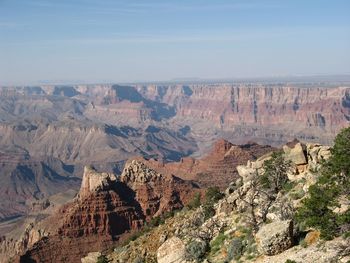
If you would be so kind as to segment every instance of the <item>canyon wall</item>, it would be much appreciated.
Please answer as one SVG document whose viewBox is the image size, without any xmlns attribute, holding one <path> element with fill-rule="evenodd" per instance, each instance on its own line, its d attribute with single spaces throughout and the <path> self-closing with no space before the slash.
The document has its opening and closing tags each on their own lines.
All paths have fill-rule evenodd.
<svg viewBox="0 0 350 263">
<path fill-rule="evenodd" d="M 281 144 L 295 137 L 302 140 L 317 141 L 327 144 L 331 143 L 333 138 L 338 131 L 350 124 L 350 87 L 328 87 L 288 85 L 246 85 L 215 84 L 211 85 L 193 85 L 185 86 L 181 85 L 167 86 L 136 86 L 138 91 L 147 98 L 157 100 L 175 107 L 176 111 L 175 122 L 189 125 L 194 131 L 203 134 L 203 130 L 210 130 L 224 134 L 228 138 L 234 141 L 243 142 L 248 139 L 273 144 Z"/>
</svg>

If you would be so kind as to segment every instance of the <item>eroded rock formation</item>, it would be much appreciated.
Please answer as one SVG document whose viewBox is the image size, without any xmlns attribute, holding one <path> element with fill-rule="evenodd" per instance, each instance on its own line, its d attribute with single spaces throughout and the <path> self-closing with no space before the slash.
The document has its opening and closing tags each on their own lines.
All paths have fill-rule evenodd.
<svg viewBox="0 0 350 263">
<path fill-rule="evenodd" d="M 193 195 L 196 190 L 193 184 L 176 177 L 160 174 L 138 161 L 132 161 L 127 164 L 119 181 L 112 173 L 100 173 L 91 167 L 85 167 L 80 191 L 73 201 L 62 206 L 46 219 L 31 227 L 28 231 L 28 237 L 25 246 L 19 246 L 17 253 L 25 253 L 16 260 L 26 262 L 32 260 L 39 262 L 77 262 L 90 251 L 102 251 L 115 243 L 125 234 L 131 231 L 137 230 L 142 227 L 145 221 L 164 212 L 182 208 Z M 38 231 L 45 234 L 31 238 Z"/>
</svg>

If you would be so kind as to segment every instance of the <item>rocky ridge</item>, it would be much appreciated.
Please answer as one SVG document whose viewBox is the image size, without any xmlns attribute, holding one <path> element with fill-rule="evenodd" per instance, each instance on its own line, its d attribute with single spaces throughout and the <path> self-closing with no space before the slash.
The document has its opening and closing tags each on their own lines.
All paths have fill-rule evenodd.
<svg viewBox="0 0 350 263">
<path fill-rule="evenodd" d="M 321 162 L 330 157 L 330 147 L 317 144 L 303 144 L 297 141 L 284 147 L 284 157 L 291 161 L 291 168 L 288 172 L 288 178 L 293 183 L 293 187 L 287 191 L 280 192 L 266 211 L 267 223 L 263 218 L 262 210 L 268 201 L 262 195 L 250 199 L 254 193 L 252 174 L 261 172 L 264 160 L 271 158 L 270 153 L 254 161 L 250 161 L 239 169 L 240 179 L 232 183 L 226 191 L 226 196 L 215 205 L 216 215 L 204 220 L 203 207 L 194 210 L 183 210 L 159 226 L 125 246 L 119 247 L 106 256 L 112 262 L 176 262 L 180 263 L 201 262 L 264 262 L 285 263 L 288 259 L 297 262 L 348 262 L 350 258 L 350 241 L 341 237 L 330 241 L 319 241 L 319 232 L 309 229 L 302 244 L 295 242 L 299 230 L 293 223 L 293 212 L 307 192 L 309 186 L 315 183 Z M 252 231 L 250 220 L 251 213 L 248 200 L 253 200 L 258 229 Z M 209 252 L 204 248 L 210 246 Z"/>
<path fill-rule="evenodd" d="M 208 154 L 201 158 L 196 159 L 191 157 L 184 157 L 178 162 L 166 162 L 158 161 L 153 159 L 147 160 L 140 158 L 143 162 L 164 174 L 174 175 L 186 180 L 191 180 L 197 183 L 201 187 L 205 188 L 214 185 L 219 187 L 224 190 L 229 183 L 238 179 L 237 165 L 246 163 L 249 160 L 253 160 L 252 161 L 273 150 L 275 148 L 264 145 L 259 145 L 255 143 L 249 143 L 242 145 L 235 145 L 228 141 L 223 139 L 220 139 L 215 142 Z"/>
</svg>

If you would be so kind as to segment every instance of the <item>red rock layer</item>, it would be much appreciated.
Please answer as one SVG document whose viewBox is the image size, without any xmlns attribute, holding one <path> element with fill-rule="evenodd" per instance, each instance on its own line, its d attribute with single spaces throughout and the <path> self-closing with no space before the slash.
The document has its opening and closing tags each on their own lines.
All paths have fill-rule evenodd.
<svg viewBox="0 0 350 263">
<path fill-rule="evenodd" d="M 224 190 L 230 183 L 239 177 L 235 166 L 244 164 L 249 160 L 254 160 L 263 155 L 273 150 L 273 148 L 269 146 L 263 146 L 253 143 L 239 146 L 222 139 L 215 143 L 212 150 L 208 155 L 201 159 L 188 158 L 184 158 L 179 162 L 164 163 L 152 159 L 142 161 L 147 165 L 164 174 L 172 174 L 185 180 L 192 180 L 199 183 L 200 186 L 205 188 L 211 186 L 217 186 Z"/>
<path fill-rule="evenodd" d="M 134 160 L 127 163 L 121 176 L 121 181 L 130 187 L 136 193 L 135 198 L 141 206 L 144 215 L 149 219 L 154 216 L 157 216 L 165 212 L 182 208 L 193 196 L 194 192 L 198 190 L 194 188 L 194 184 L 181 179 L 169 174 L 161 174 L 152 169 L 149 168 L 142 162 Z"/>
</svg>

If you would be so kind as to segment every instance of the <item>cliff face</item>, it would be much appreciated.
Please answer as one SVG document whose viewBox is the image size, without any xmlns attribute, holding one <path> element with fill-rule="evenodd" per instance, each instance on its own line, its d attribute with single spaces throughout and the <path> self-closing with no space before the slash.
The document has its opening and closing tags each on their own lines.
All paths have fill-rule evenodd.
<svg viewBox="0 0 350 263">
<path fill-rule="evenodd" d="M 143 213 L 148 220 L 155 216 L 158 216 L 165 212 L 182 208 L 191 198 L 193 195 L 194 189 L 194 185 L 181 179 L 169 174 L 163 174 L 159 173 L 143 163 L 134 159 L 133 161 L 127 163 L 121 176 L 120 180 L 131 188 L 136 193 L 135 198 L 141 206 Z"/>
<path fill-rule="evenodd" d="M 280 144 L 296 137 L 301 139 L 317 140 L 328 144 L 339 129 L 348 126 L 350 119 L 350 87 L 303 87 L 283 85 L 221 85 L 199 85 L 162 87 L 152 86 L 139 86 L 138 90 L 146 97 L 159 100 L 175 107 L 176 111 L 175 119 L 179 122 L 188 123 L 193 130 L 200 129 L 200 125 L 205 128 L 218 130 L 231 133 L 231 138 L 238 137 L 235 141 L 250 138 L 261 141 Z"/>
<path fill-rule="evenodd" d="M 94 93 L 95 99 L 101 103 L 94 108 L 90 108 L 87 112 L 91 117 L 103 117 L 107 122 L 118 123 L 129 122 L 136 126 L 142 123 L 155 121 L 159 122 L 166 121 L 168 125 L 175 127 L 188 127 L 200 144 L 208 140 L 222 136 L 236 143 L 245 143 L 250 140 L 267 144 L 281 145 L 295 138 L 308 141 L 312 141 L 330 144 L 336 133 L 350 123 L 350 86 L 332 86 L 312 84 L 306 85 L 294 84 L 194 84 L 192 85 L 155 85 L 117 86 L 105 87 L 110 93 L 102 92 Z"/>
<path fill-rule="evenodd" d="M 255 141 L 280 145 L 297 137 L 299 139 L 329 144 L 338 131 L 350 123 L 350 87 L 324 83 L 294 84 L 227 84 L 158 85 L 83 85 L 66 87 L 58 86 L 51 86 L 20 88 L 4 88 L 0 94 L 5 99 L 1 102 L 0 116 L 5 120 L 14 120 L 19 117 L 29 119 L 40 117 L 49 123 L 53 121 L 81 121 L 94 123 L 99 122 L 117 125 L 127 125 L 138 128 L 157 123 L 163 128 L 170 127 L 173 131 L 188 125 L 193 135 L 206 140 L 223 136 L 236 142 L 246 142 L 251 139 Z"/>
</svg>

